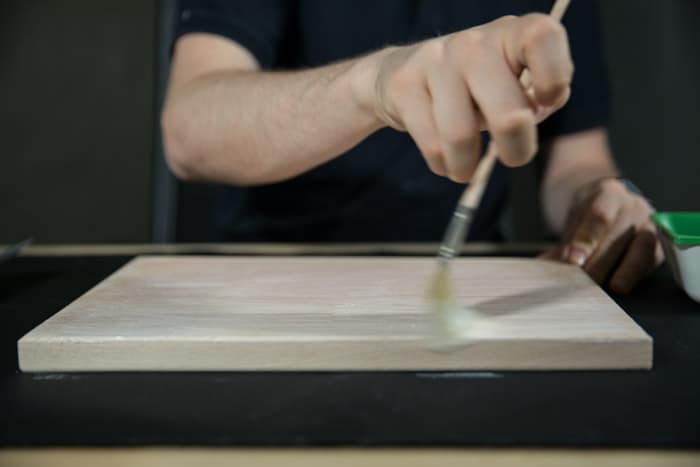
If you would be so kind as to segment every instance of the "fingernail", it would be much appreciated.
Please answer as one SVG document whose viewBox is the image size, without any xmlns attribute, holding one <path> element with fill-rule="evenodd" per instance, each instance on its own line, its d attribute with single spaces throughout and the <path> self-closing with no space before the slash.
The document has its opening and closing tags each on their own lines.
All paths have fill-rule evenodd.
<svg viewBox="0 0 700 467">
<path fill-rule="evenodd" d="M 585 263 L 587 259 L 587 255 L 585 251 L 575 247 L 571 247 L 567 260 L 568 262 L 582 267 Z"/>
</svg>

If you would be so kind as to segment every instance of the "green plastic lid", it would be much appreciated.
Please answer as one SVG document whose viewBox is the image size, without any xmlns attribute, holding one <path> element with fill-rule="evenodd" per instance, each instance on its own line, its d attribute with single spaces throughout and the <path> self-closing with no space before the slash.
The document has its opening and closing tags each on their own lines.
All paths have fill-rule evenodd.
<svg viewBox="0 0 700 467">
<path fill-rule="evenodd" d="M 668 234 L 676 245 L 700 245 L 700 212 L 659 212 L 651 216 L 657 226 Z"/>
</svg>

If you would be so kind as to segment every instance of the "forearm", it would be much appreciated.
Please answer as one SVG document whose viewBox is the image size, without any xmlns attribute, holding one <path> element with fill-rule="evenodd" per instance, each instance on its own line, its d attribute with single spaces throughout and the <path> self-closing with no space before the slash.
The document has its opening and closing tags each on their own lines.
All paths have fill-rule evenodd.
<svg viewBox="0 0 700 467">
<path fill-rule="evenodd" d="M 602 178 L 618 176 L 618 172 L 611 155 L 605 130 L 601 128 L 558 138 L 552 143 L 548 156 L 548 161 L 541 187 L 541 202 L 546 221 L 551 229 L 558 233 L 562 232 L 575 199 L 576 194 L 584 187 L 594 181 Z"/>
<path fill-rule="evenodd" d="M 165 147 L 171 167 L 182 178 L 203 180 L 243 185 L 270 183 L 290 178 L 321 164 L 346 151 L 383 125 L 371 109 L 359 102 L 358 83 L 370 80 L 372 56 L 350 60 L 319 68 L 296 72 L 222 71 L 208 73 L 171 90 L 167 99 L 162 120 Z"/>
<path fill-rule="evenodd" d="M 179 39 L 175 48 L 168 95 L 162 119 L 166 157 L 179 177 L 245 185 L 272 183 L 293 177 L 343 153 L 386 124 L 409 133 L 432 171 L 458 182 L 468 182 L 480 157 L 480 130 L 488 130 L 499 149 L 499 158 L 508 166 L 519 166 L 530 160 L 536 151 L 536 124 L 566 103 L 573 70 L 565 29 L 555 19 L 538 13 L 519 17 L 503 17 L 481 26 L 405 46 L 387 48 L 363 57 L 301 72 L 261 72 L 253 54 L 235 42 L 213 34 L 188 34 Z M 517 78 L 527 68 L 532 84 L 525 90 Z"/>
</svg>

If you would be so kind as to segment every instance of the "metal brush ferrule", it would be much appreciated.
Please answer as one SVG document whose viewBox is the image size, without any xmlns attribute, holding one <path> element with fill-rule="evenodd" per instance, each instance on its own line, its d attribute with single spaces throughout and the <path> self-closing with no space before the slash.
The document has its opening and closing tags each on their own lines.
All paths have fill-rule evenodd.
<svg viewBox="0 0 700 467">
<path fill-rule="evenodd" d="M 459 255 L 462 246 L 465 240 L 466 232 L 474 213 L 474 209 L 459 204 L 456 208 L 449 223 L 438 252 L 438 261 L 445 262 Z"/>
</svg>

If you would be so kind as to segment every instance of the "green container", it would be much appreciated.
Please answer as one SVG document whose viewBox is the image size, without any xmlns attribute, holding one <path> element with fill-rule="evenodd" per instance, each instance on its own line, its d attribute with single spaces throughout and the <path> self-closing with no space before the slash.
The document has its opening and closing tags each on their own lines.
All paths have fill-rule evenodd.
<svg viewBox="0 0 700 467">
<path fill-rule="evenodd" d="M 662 212 L 651 215 L 658 228 L 659 235 L 666 258 L 678 285 L 685 290 L 688 295 L 696 301 L 700 303 L 700 212 Z"/>
</svg>

